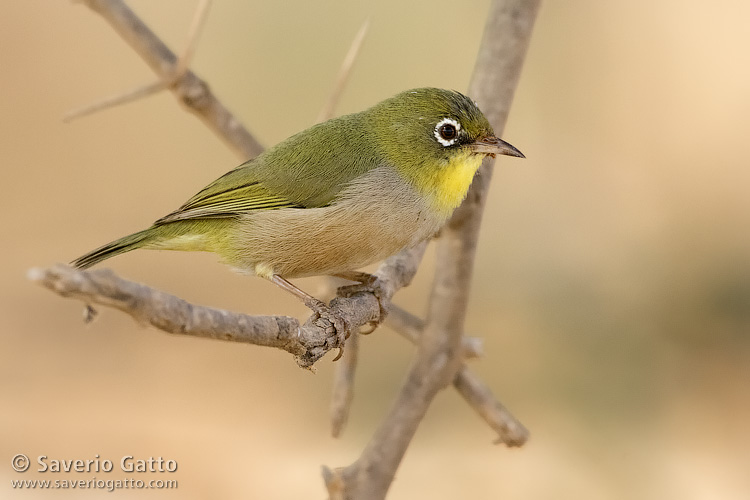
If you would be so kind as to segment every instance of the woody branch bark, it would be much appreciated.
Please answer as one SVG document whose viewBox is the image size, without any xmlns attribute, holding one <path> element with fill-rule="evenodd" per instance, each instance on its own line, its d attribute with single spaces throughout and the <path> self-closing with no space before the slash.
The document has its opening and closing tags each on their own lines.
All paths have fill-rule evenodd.
<svg viewBox="0 0 750 500">
<path fill-rule="evenodd" d="M 104 269 L 82 271 L 62 264 L 48 269 L 32 269 L 29 273 L 30 279 L 65 297 L 80 299 L 86 302 L 115 308 L 127 313 L 142 324 L 149 324 L 169 333 L 234 341 L 282 349 L 293 354 L 300 367 L 309 368 L 330 350 L 339 347 L 338 336 L 327 321 L 313 315 L 302 325 L 294 318 L 283 316 L 253 316 L 191 304 L 175 296 L 120 278 L 112 270 Z M 424 244 L 394 256 L 385 261 L 375 274 L 379 279 L 380 302 L 387 305 L 397 290 L 408 284 L 416 273 L 425 246 Z M 372 293 L 361 292 L 348 297 L 338 297 L 330 303 L 331 313 L 345 322 L 352 331 L 380 317 L 380 306 L 378 300 Z"/>
<path fill-rule="evenodd" d="M 468 366 L 462 365 L 452 382 L 453 386 L 464 399 L 497 434 L 496 443 L 501 443 L 511 447 L 522 446 L 528 439 L 528 430 L 495 398 L 490 389 Z M 424 321 L 399 308 L 393 308 L 386 319 L 386 324 L 397 329 L 398 333 L 413 343 L 418 344 L 424 331 L 425 325 Z M 463 336 L 462 342 L 463 359 L 480 356 L 482 352 L 477 338 Z"/>
<path fill-rule="evenodd" d="M 492 170 L 492 161 L 485 161 L 464 203 L 445 227 L 438 242 L 436 271 L 425 328 L 415 357 L 400 392 L 389 413 L 374 434 L 359 459 L 348 467 L 331 471 L 324 468 L 324 477 L 331 499 L 375 500 L 384 498 L 408 446 L 435 395 L 455 379 L 461 367 L 461 343 L 478 233 Z M 502 132 L 518 80 L 539 4 L 539 0 L 495 0 L 491 7 L 469 92 L 477 100 L 498 134 Z"/>
<path fill-rule="evenodd" d="M 207 83 L 190 70 L 179 71 L 178 58 L 134 12 L 121 0 L 82 0 L 84 4 L 103 17 L 112 27 L 151 68 L 163 80 L 168 82 L 168 87 L 186 108 L 201 119 L 206 126 L 222 139 L 243 159 L 255 157 L 263 151 L 263 147 L 232 113 L 214 96 Z"/>
</svg>

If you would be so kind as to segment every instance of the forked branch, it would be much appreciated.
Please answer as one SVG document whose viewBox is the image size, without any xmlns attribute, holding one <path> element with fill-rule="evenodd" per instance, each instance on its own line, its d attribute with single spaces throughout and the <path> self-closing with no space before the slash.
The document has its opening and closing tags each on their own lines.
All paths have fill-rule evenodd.
<svg viewBox="0 0 750 500">
<path fill-rule="evenodd" d="M 228 144 L 243 160 L 257 156 L 263 151 L 263 147 L 240 122 L 214 95 L 207 84 L 194 73 L 181 65 L 177 57 L 135 13 L 121 0 L 81 0 L 89 7 L 104 18 L 113 28 L 153 70 L 161 80 L 169 82 L 169 88 L 186 108 L 201 119 L 207 127 Z"/>
</svg>

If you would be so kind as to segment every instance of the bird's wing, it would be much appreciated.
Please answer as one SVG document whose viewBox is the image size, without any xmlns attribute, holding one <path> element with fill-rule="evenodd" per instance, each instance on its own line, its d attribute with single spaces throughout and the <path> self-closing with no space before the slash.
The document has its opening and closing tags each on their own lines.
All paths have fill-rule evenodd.
<svg viewBox="0 0 750 500">
<path fill-rule="evenodd" d="M 262 182 L 249 175 L 247 164 L 229 172 L 212 183 L 191 198 L 177 210 L 156 221 L 157 225 L 183 220 L 196 219 L 236 217 L 252 211 L 284 208 L 301 206 L 281 195 L 272 193 Z"/>
<path fill-rule="evenodd" d="M 325 206 L 333 202 L 340 191 L 354 179 L 380 164 L 380 157 L 373 149 L 370 138 L 361 132 L 366 125 L 361 123 L 361 115 L 348 115 L 319 124 L 293 136 L 260 156 L 243 164 L 216 180 L 194 196 L 176 211 L 158 220 L 156 224 L 191 219 L 236 217 L 252 211 L 292 207 L 299 208 L 311 208 Z"/>
</svg>

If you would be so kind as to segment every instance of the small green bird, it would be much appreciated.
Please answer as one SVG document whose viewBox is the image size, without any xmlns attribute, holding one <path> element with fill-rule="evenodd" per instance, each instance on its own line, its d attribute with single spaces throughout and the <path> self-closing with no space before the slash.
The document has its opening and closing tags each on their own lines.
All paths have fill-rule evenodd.
<svg viewBox="0 0 750 500">
<path fill-rule="evenodd" d="M 319 275 L 332 275 L 366 283 L 369 275 L 354 271 L 429 238 L 437 232 L 463 200 L 484 156 L 499 154 L 524 157 L 520 151 L 495 136 L 491 125 L 473 101 L 458 92 L 432 88 L 408 90 L 361 112 L 335 118 L 302 131 L 218 178 L 173 212 L 159 219 L 148 229 L 120 238 L 71 262 L 77 268 L 87 268 L 110 257 L 139 248 L 214 252 L 232 268 L 268 279 L 291 292 L 316 311 L 324 311 L 326 306 L 287 281 L 291 278 Z"/>
</svg>

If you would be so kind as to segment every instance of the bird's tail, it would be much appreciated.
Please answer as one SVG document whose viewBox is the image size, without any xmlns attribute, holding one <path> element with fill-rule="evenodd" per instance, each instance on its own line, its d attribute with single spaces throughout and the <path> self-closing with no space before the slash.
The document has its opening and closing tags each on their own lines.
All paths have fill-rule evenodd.
<svg viewBox="0 0 750 500">
<path fill-rule="evenodd" d="M 139 248 L 146 246 L 153 242 L 158 236 L 152 228 L 151 228 L 123 237 L 94 250 L 72 261 L 71 265 L 77 268 L 84 269 L 92 266 L 102 261 L 114 256 Z"/>
</svg>

